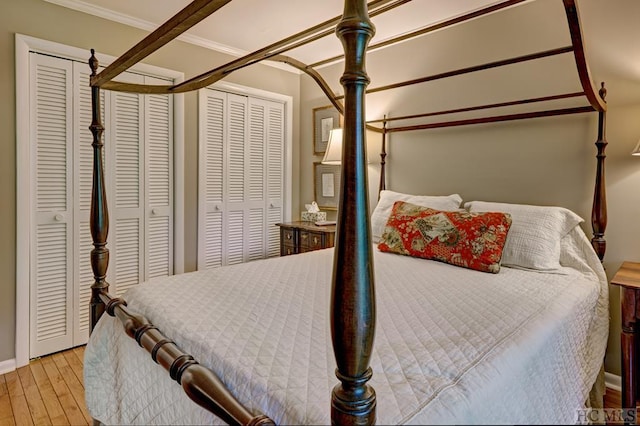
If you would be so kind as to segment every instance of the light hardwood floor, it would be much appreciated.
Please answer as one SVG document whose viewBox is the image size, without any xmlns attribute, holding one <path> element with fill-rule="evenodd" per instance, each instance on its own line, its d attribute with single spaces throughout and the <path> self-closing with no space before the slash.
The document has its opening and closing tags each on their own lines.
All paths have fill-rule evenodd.
<svg viewBox="0 0 640 426">
<path fill-rule="evenodd" d="M 82 367 L 84 351 L 84 346 L 79 347 L 31 361 L 29 365 L 21 368 L 14 372 L 0 375 L 0 426 L 9 425 L 82 425 L 92 424 L 92 420 L 85 406 Z M 608 388 L 605 397 L 605 408 L 619 408 L 621 404 L 620 393 Z"/>
<path fill-rule="evenodd" d="M 29 365 L 12 372 L 0 376 L 0 425 L 83 425 L 92 424 L 92 420 L 85 406 L 82 368 L 83 364 L 84 347 L 83 346 L 30 361 Z"/>
<path fill-rule="evenodd" d="M 621 393 L 615 390 L 607 388 L 606 393 L 604 399 L 604 404 L 605 408 L 620 408 L 622 404 L 621 403 Z"/>
</svg>

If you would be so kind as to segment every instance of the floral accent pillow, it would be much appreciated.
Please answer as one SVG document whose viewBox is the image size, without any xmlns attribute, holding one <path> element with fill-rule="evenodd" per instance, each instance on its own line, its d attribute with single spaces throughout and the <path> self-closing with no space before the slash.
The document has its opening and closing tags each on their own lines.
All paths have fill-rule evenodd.
<svg viewBox="0 0 640 426">
<path fill-rule="evenodd" d="M 445 211 L 453 211 L 461 209 L 462 198 L 457 194 L 453 194 L 446 196 L 414 195 L 386 190 L 382 190 L 379 195 L 379 200 L 371 216 L 371 221 L 372 239 L 374 243 L 379 243 L 394 204 L 397 200 L 411 203 L 417 205 Z"/>
<path fill-rule="evenodd" d="M 466 268 L 493 273 L 499 273 L 503 249 L 512 220 L 510 214 L 497 212 L 440 211 L 397 200 L 394 205 L 378 247 L 382 252 L 389 252 L 435 260 Z"/>
</svg>

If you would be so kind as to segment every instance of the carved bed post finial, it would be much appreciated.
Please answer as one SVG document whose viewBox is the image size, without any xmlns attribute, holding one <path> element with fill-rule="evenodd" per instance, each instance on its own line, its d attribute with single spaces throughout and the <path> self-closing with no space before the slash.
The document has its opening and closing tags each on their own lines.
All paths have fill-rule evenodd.
<svg viewBox="0 0 640 426">
<path fill-rule="evenodd" d="M 602 262 L 606 249 L 606 241 L 604 237 L 605 231 L 607 224 L 607 207 L 606 196 L 605 173 L 605 150 L 608 143 L 606 140 L 606 108 L 598 112 L 598 138 L 595 144 L 597 148 L 597 162 L 596 177 L 592 210 L 591 220 L 593 232 L 592 244 L 597 254 Z M 599 94 L 603 102 L 606 102 L 606 90 L 604 82 L 602 82 Z"/>
<path fill-rule="evenodd" d="M 105 306 L 99 295 L 103 292 L 108 291 L 109 285 L 106 281 L 106 275 L 109 259 L 109 251 L 106 247 L 109 223 L 105 189 L 103 159 L 102 151 L 103 147 L 102 137 L 104 129 L 101 120 L 100 87 L 91 85 L 92 109 L 92 121 L 89 128 L 93 136 L 93 166 L 92 189 L 90 213 L 90 228 L 94 247 L 91 253 L 91 264 L 94 277 L 94 282 L 91 288 L 92 292 L 90 304 L 90 332 L 94 327 L 105 310 Z M 99 64 L 94 49 L 91 49 L 91 57 L 88 61 L 92 71 L 91 78 L 95 77 Z"/>
<path fill-rule="evenodd" d="M 385 114 L 384 117 L 382 133 L 382 142 L 380 155 L 381 159 L 380 165 L 381 164 L 380 176 L 378 197 L 379 199 L 381 191 L 386 189 L 386 158 L 387 154 L 386 149 L 386 136 L 387 132 L 386 129 L 387 125 L 386 116 Z"/>
<path fill-rule="evenodd" d="M 368 212 L 367 163 L 365 133 L 365 114 L 364 95 L 369 79 L 365 69 L 365 54 L 368 43 L 375 31 L 368 15 L 366 0 L 349 0 L 344 2 L 344 14 L 336 30 L 345 50 L 345 67 L 341 82 L 344 88 L 344 138 L 342 158 L 342 176 L 338 216 L 337 239 L 334 257 L 331 309 L 331 326 L 333 347 L 337 365 L 336 375 L 341 382 L 332 390 L 331 417 L 333 424 L 374 424 L 376 417 L 376 393 L 367 383 L 373 373 L 369 366 L 375 333 L 375 302 L 373 256 Z"/>
</svg>

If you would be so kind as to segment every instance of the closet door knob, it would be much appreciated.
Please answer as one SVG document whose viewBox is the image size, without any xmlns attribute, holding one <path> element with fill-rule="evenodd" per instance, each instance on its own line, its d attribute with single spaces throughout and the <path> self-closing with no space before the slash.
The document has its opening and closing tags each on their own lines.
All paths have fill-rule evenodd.
<svg viewBox="0 0 640 426">
<path fill-rule="evenodd" d="M 54 219 L 59 222 L 63 220 L 64 220 L 64 216 L 61 214 L 59 213 L 54 216 Z"/>
</svg>

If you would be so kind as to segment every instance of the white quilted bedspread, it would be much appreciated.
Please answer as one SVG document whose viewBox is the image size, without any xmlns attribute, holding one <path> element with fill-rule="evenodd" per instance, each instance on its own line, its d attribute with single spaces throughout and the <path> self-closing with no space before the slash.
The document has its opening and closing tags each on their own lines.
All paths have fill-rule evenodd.
<svg viewBox="0 0 640 426">
<path fill-rule="evenodd" d="M 539 273 L 503 267 L 496 276 L 430 261 L 375 251 L 377 329 L 371 365 L 374 373 L 371 383 L 376 391 L 378 424 L 421 423 L 574 423 L 603 361 L 608 331 L 608 299 L 606 278 L 598 260 L 579 227 L 563 240 L 562 274 Z M 279 424 L 330 424 L 330 391 L 337 382 L 328 319 L 333 249 L 164 278 L 137 286 L 125 295 L 131 308 L 141 313 L 201 363 L 213 369 L 247 408 L 267 414 Z M 189 400 L 176 382 L 124 333 L 118 320 L 105 315 L 96 327 L 85 352 L 85 395 L 91 416 L 107 424 L 187 424 L 220 423 L 218 419 Z"/>
</svg>

